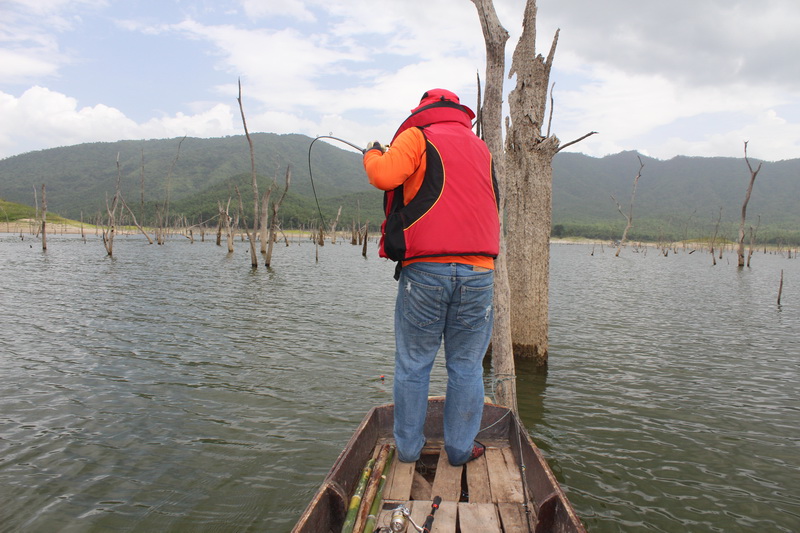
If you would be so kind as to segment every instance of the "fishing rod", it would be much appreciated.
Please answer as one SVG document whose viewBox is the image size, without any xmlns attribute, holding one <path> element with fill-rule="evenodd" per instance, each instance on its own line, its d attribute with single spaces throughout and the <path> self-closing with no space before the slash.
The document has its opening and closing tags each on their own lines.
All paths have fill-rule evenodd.
<svg viewBox="0 0 800 533">
<path fill-rule="evenodd" d="M 335 140 L 350 146 L 359 151 L 363 154 L 366 150 L 344 139 L 329 135 L 322 135 L 313 139 L 309 146 L 308 153 L 308 159 L 309 175 L 312 187 L 312 190 L 318 210 L 322 227 L 326 227 L 325 219 L 324 219 L 315 188 L 313 177 L 311 161 L 311 149 L 316 141 L 322 139 L 330 139 Z"/>
</svg>

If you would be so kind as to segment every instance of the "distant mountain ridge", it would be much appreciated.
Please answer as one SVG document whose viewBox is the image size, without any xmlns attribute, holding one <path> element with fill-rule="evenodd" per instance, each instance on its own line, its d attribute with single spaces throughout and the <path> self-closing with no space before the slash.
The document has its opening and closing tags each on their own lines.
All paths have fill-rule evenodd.
<svg viewBox="0 0 800 533">
<path fill-rule="evenodd" d="M 234 196 L 233 185 L 238 183 L 247 209 L 251 204 L 249 147 L 244 135 L 210 139 L 188 138 L 83 144 L 28 153 L 0 160 L 0 197 L 15 202 L 33 205 L 33 187 L 47 186 L 48 210 L 73 218 L 105 211 L 105 195 L 113 194 L 117 173 L 116 160 L 119 153 L 124 198 L 133 206 L 142 204 L 142 175 L 144 175 L 144 213 L 151 212 L 156 202 L 164 202 L 169 191 L 171 212 L 202 221 L 215 215 L 217 202 Z M 560 234 L 608 238 L 620 235 L 625 221 L 611 198 L 612 194 L 628 212 L 631 190 L 641 156 L 644 166 L 636 193 L 632 239 L 695 238 L 709 235 L 722 207 L 721 234 L 733 239 L 750 174 L 743 158 L 678 157 L 662 161 L 627 151 L 597 159 L 582 154 L 561 152 L 553 161 L 553 225 Z M 314 143 L 311 155 L 313 186 L 326 219 L 334 218 L 339 206 L 343 207 L 342 224 L 357 219 L 377 225 L 381 218 L 381 193 L 368 185 L 359 153 L 321 141 Z M 286 225 L 304 223 L 318 215 L 308 168 L 308 150 L 313 138 L 296 134 L 253 133 L 259 186 L 262 192 L 274 178 L 281 189 L 288 164 L 292 169 L 290 195 L 282 209 Z M 759 225 L 759 238 L 800 242 L 800 159 L 764 163 L 751 159 L 752 165 L 762 164 L 748 208 L 748 225 Z"/>
</svg>

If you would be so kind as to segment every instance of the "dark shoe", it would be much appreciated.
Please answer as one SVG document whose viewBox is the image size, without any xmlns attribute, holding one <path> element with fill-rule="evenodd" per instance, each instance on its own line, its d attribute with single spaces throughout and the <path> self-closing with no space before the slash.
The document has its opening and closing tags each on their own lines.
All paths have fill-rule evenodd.
<svg viewBox="0 0 800 533">
<path fill-rule="evenodd" d="M 474 441 L 472 451 L 469 457 L 466 462 L 469 462 L 478 458 L 484 455 L 486 447 L 482 444 L 477 441 Z"/>
<path fill-rule="evenodd" d="M 463 463 L 455 464 L 451 463 L 452 466 L 459 466 L 463 465 L 480 457 L 484 455 L 485 451 L 485 446 L 477 441 L 474 441 L 472 449 L 470 454 L 467 459 Z"/>
</svg>

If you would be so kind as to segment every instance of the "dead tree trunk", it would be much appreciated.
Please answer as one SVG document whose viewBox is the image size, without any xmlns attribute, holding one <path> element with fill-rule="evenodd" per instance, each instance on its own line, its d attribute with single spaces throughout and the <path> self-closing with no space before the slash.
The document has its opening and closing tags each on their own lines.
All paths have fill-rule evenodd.
<svg viewBox="0 0 800 533">
<path fill-rule="evenodd" d="M 273 202 L 272 211 L 272 218 L 269 235 L 269 243 L 265 261 L 265 266 L 270 267 L 273 248 L 276 232 L 278 228 L 278 213 L 281 205 L 286 196 L 290 185 L 291 175 L 291 164 L 287 168 L 285 176 L 285 187 L 281 196 L 277 202 Z"/>
<path fill-rule="evenodd" d="M 750 173 L 750 179 L 745 198 L 742 207 L 740 224 L 738 237 L 738 267 L 745 267 L 745 257 L 744 248 L 745 230 L 746 210 L 752 191 L 755 179 L 761 168 L 762 163 L 759 163 L 758 168 L 753 170 L 747 155 L 747 148 L 748 142 L 744 141 L 744 154 L 746 163 Z"/>
<path fill-rule="evenodd" d="M 234 237 L 230 214 L 229 214 L 231 199 L 230 197 L 224 210 L 221 203 L 218 200 L 219 215 L 225 230 L 226 239 L 228 254 L 233 253 L 234 249 Z M 238 215 L 237 217 L 236 225 L 238 225 Z"/>
<path fill-rule="evenodd" d="M 241 80 L 239 80 L 239 91 L 237 99 L 240 111 L 246 138 L 249 144 L 251 167 L 251 182 L 253 193 L 254 202 L 253 225 L 252 235 L 249 228 L 245 223 L 245 227 L 250 244 L 251 260 L 251 265 L 254 269 L 258 267 L 258 259 L 256 251 L 255 241 L 258 230 L 259 216 L 259 199 L 256 175 L 253 143 L 247 127 L 242 101 L 242 93 Z M 237 187 L 237 196 L 239 194 L 240 210 L 244 210 L 240 195 Z"/>
<path fill-rule="evenodd" d="M 369 221 L 367 221 L 364 227 L 363 236 L 362 256 L 366 258 L 367 256 L 368 231 L 368 229 Z"/>
<path fill-rule="evenodd" d="M 710 244 L 710 251 L 712 258 L 712 265 L 714 266 L 716 265 L 715 248 L 716 239 L 717 237 L 721 220 L 722 210 L 720 206 L 719 213 L 712 238 Z M 721 251 L 720 253 L 720 259 L 721 257 Z"/>
<path fill-rule="evenodd" d="M 331 244 L 335 244 L 336 238 L 336 228 L 338 224 L 341 215 L 342 207 L 341 205 L 338 210 L 336 218 L 334 220 L 331 224 Z"/>
<path fill-rule="evenodd" d="M 33 185 L 35 210 L 34 220 L 31 228 L 31 232 L 34 236 L 38 236 L 41 229 L 40 218 L 39 204 L 38 197 L 38 192 L 35 185 Z"/>
<path fill-rule="evenodd" d="M 547 58 L 535 54 L 535 21 L 537 8 L 534 0 L 528 0 L 525 9 L 522 35 L 514 51 L 509 76 L 516 75 L 516 87 L 509 93 L 510 125 L 507 129 L 505 158 L 506 238 L 508 254 L 508 277 L 515 290 L 510 293 L 511 329 L 514 355 L 534 359 L 539 367 L 546 367 L 548 355 L 548 338 L 549 238 L 551 230 L 552 160 L 558 150 L 559 141 L 555 136 L 547 137 L 542 135 L 549 76 L 558 38 L 557 30 Z"/>
<path fill-rule="evenodd" d="M 121 170 L 118 152 L 116 161 L 117 171 L 117 176 L 115 192 L 110 204 L 106 195 L 107 225 L 103 227 L 102 239 L 108 256 L 113 258 L 113 243 L 116 232 L 116 220 L 117 210 L 120 194 Z"/>
<path fill-rule="evenodd" d="M 257 260 L 253 259 L 255 253 L 255 235 L 251 233 L 250 227 L 248 225 L 246 220 L 243 215 L 244 210 L 244 206 L 241 194 L 237 186 L 234 186 L 235 190 L 238 200 L 239 212 L 242 219 L 242 223 L 244 227 L 250 246 L 251 258 L 251 268 L 257 268 L 258 266 Z"/>
<path fill-rule="evenodd" d="M 492 154 L 495 174 L 500 192 L 500 202 L 501 240 L 500 253 L 495 262 L 494 299 L 495 320 L 491 343 L 493 370 L 494 368 L 494 394 L 496 402 L 517 411 L 515 366 L 511 331 L 510 290 L 507 263 L 507 250 L 503 220 L 507 195 L 502 134 L 502 107 L 505 66 L 505 45 L 509 36 L 507 31 L 502 27 L 491 0 L 472 0 L 477 9 L 484 36 L 487 56 L 486 77 L 483 104 L 478 106 L 479 123 L 483 138 Z"/>
<path fill-rule="evenodd" d="M 273 188 L 271 185 L 262 197 L 261 208 L 261 219 L 260 226 L 261 230 L 260 237 L 260 251 L 262 255 L 267 254 L 268 224 L 268 212 L 269 202 Z M 268 260 L 264 262 L 267 267 L 270 265 Z"/>
<path fill-rule="evenodd" d="M 623 213 L 621 205 L 612 194 L 612 198 L 616 204 L 619 212 L 626 218 L 626 226 L 614 257 L 619 257 L 622 248 L 626 241 L 629 230 L 632 228 L 633 212 L 636 190 L 644 165 L 640 157 L 637 156 L 640 163 L 640 169 L 634 179 L 629 210 L 628 214 Z"/>
<path fill-rule="evenodd" d="M 44 184 L 42 184 L 42 220 L 41 224 L 42 242 L 42 250 L 45 251 L 47 250 L 47 231 L 46 224 L 47 208 L 46 193 L 46 189 Z"/>
<path fill-rule="evenodd" d="M 760 216 L 759 214 L 757 221 L 756 227 L 754 228 L 750 225 L 750 242 L 748 251 L 747 255 L 746 264 L 749 269 L 751 258 L 754 252 L 755 241 L 757 232 L 760 225 Z"/>
</svg>

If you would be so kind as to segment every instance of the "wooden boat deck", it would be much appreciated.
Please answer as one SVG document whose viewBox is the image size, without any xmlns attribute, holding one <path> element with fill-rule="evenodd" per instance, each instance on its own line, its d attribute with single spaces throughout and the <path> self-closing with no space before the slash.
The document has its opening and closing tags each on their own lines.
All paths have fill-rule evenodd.
<svg viewBox="0 0 800 533">
<path fill-rule="evenodd" d="M 481 457 L 462 466 L 454 467 L 449 464 L 442 443 L 429 443 L 423 451 L 420 459 L 416 464 L 400 462 L 396 457 L 390 467 L 384 492 L 382 510 L 376 523 L 380 526 L 388 525 L 392 511 L 402 504 L 411 509 L 411 519 L 421 525 L 430 512 L 433 496 L 441 496 L 442 503 L 436 512 L 432 532 L 447 533 L 495 533 L 529 531 L 526 514 L 520 468 L 508 443 L 500 441 L 485 441 L 486 453 Z M 377 444 L 375 454 L 383 444 L 392 440 L 382 440 Z"/>
<path fill-rule="evenodd" d="M 431 533 L 585 533 L 585 529 L 575 513 L 540 451 L 533 442 L 516 414 L 507 408 L 489 403 L 485 404 L 478 440 L 488 447 L 484 456 L 459 467 L 451 467 L 443 447 L 443 428 L 444 399 L 430 398 L 428 404 L 424 433 L 428 444 L 415 464 L 398 462 L 396 456 L 389 467 L 376 526 L 385 527 L 389 524 L 392 511 L 402 504 L 408 508 L 415 523 L 422 525 L 430 512 L 433 497 L 442 497 L 442 503 L 436 512 Z M 351 496 L 370 457 L 375 458 L 384 444 L 394 444 L 393 433 L 394 405 L 389 404 L 372 408 L 350 439 L 293 529 L 293 533 L 341 533 Z"/>
</svg>

